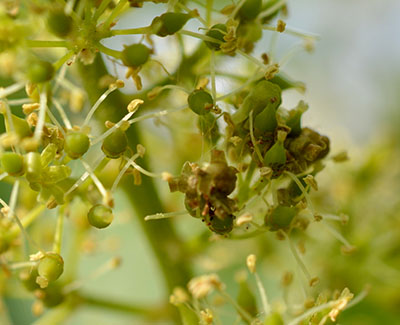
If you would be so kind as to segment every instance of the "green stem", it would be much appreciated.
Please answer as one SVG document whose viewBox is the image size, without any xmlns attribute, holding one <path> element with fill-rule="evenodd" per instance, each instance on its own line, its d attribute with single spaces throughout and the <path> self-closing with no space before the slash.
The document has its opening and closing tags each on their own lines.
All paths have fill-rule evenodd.
<svg viewBox="0 0 400 325">
<path fill-rule="evenodd" d="M 60 206 L 59 208 L 59 212 L 57 221 L 55 234 L 53 247 L 53 251 L 58 254 L 60 254 L 61 250 L 62 235 L 64 222 L 64 206 Z"/>
<path fill-rule="evenodd" d="M 53 65 L 56 71 L 57 70 L 66 62 L 75 54 L 73 51 L 69 51 L 57 61 L 53 64 Z"/>
<path fill-rule="evenodd" d="M 122 29 L 112 30 L 110 33 L 110 37 L 113 36 L 120 35 L 124 35 L 143 34 L 147 34 L 152 32 L 152 28 L 149 26 L 145 27 L 128 29 Z"/>
<path fill-rule="evenodd" d="M 113 10 L 110 16 L 108 16 L 108 17 L 104 23 L 104 29 L 107 30 L 113 22 L 121 13 L 124 7 L 128 0 L 120 0 L 118 4 Z"/>
<path fill-rule="evenodd" d="M 144 316 L 144 317 L 154 319 L 163 319 L 168 315 L 163 307 L 158 308 L 154 307 L 146 307 L 124 303 L 105 298 L 97 297 L 92 296 L 83 294 L 79 294 L 79 299 L 86 305 L 103 309 L 108 309 L 119 312 Z"/>
<path fill-rule="evenodd" d="M 27 40 L 27 44 L 29 47 L 38 48 L 44 48 L 42 47 L 49 48 L 62 47 L 66 48 L 70 48 L 70 46 L 69 42 L 65 41 L 56 41 L 38 40 Z"/>
<path fill-rule="evenodd" d="M 98 49 L 99 50 L 105 54 L 109 56 L 111 56 L 118 59 L 121 59 L 121 52 L 116 50 L 111 49 L 106 47 L 99 42 L 96 45 Z"/>
<path fill-rule="evenodd" d="M 173 288 L 179 285 L 183 286 L 189 281 L 191 274 L 186 258 L 186 254 L 185 247 L 176 233 L 170 220 L 165 219 L 157 222 L 145 222 L 144 217 L 159 212 L 164 211 L 153 182 L 151 178 L 143 177 L 141 186 L 132 186 L 133 181 L 130 176 L 128 181 L 122 182 L 122 188 L 127 193 L 130 204 L 135 209 L 138 220 L 153 250 L 165 279 L 168 293 L 172 292 Z M 91 102 L 94 103 L 104 90 L 98 88 L 98 80 L 108 72 L 99 54 L 92 65 L 79 65 L 82 81 Z M 95 117 L 100 121 L 110 120 L 113 121 L 120 120 L 126 113 L 126 108 L 129 102 L 128 98 L 117 91 L 109 95 L 102 106 L 96 113 Z M 130 148 L 135 148 L 137 144 L 141 142 L 141 136 L 136 123 L 126 131 L 129 141 Z M 148 165 L 147 159 L 143 158 L 141 164 L 146 169 Z"/>
</svg>

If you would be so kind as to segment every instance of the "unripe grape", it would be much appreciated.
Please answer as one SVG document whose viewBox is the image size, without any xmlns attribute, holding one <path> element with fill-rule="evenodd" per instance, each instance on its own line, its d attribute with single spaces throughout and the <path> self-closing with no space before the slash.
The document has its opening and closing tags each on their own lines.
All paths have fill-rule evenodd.
<svg viewBox="0 0 400 325">
<path fill-rule="evenodd" d="M 46 253 L 46 255 L 39 261 L 38 270 L 38 275 L 46 279 L 47 281 L 52 282 L 56 280 L 60 277 L 63 272 L 64 266 L 64 262 L 62 258 L 59 254 L 50 252 L 51 253 Z"/>
<path fill-rule="evenodd" d="M 81 132 L 75 131 L 68 133 L 65 138 L 64 150 L 68 155 L 70 157 L 73 159 L 77 159 L 84 155 L 87 151 L 89 149 L 90 143 L 89 139 L 87 135 Z"/>
<path fill-rule="evenodd" d="M 89 211 L 87 216 L 88 218 L 89 223 L 93 226 L 100 229 L 105 228 L 109 226 L 113 220 L 114 217 L 111 208 L 105 206 L 100 204 L 97 204 L 92 207 Z"/>
<path fill-rule="evenodd" d="M 35 182 L 39 180 L 40 180 L 42 171 L 41 158 L 40 154 L 37 152 L 30 152 L 25 155 L 25 159 L 24 160 L 25 162 L 26 176 L 29 182 Z"/>
<path fill-rule="evenodd" d="M 12 176 L 19 176 L 23 174 L 24 172 L 24 162 L 23 157 L 19 154 L 12 152 L 6 152 L 1 155 L 1 164 L 5 172 Z"/>
<path fill-rule="evenodd" d="M 50 307 L 54 307 L 58 305 L 63 302 L 65 297 L 62 292 L 62 287 L 56 282 L 57 283 L 52 283 L 48 286 L 40 291 L 44 292 L 43 293 L 43 298 L 41 298 L 45 306 Z"/>
<path fill-rule="evenodd" d="M 277 206 L 266 218 L 266 225 L 271 226 L 271 230 L 285 229 L 289 227 L 293 219 L 296 215 L 298 210 L 294 207 L 282 206 Z"/>
<path fill-rule="evenodd" d="M 239 10 L 239 15 L 241 19 L 246 20 L 252 20 L 256 18 L 261 10 L 262 0 L 246 0 Z"/>
<path fill-rule="evenodd" d="M 168 12 L 154 18 L 151 25 L 156 35 L 163 37 L 174 34 L 180 30 L 186 23 L 191 17 L 191 15 L 183 13 Z"/>
<path fill-rule="evenodd" d="M 119 128 L 117 128 L 117 129 L 104 139 L 102 146 L 102 150 L 107 157 L 110 158 L 114 159 L 118 158 L 126 151 L 128 144 L 128 142 L 127 137 L 124 131 L 123 131 Z"/>
<path fill-rule="evenodd" d="M 33 268 L 26 269 L 20 272 L 19 275 L 21 282 L 25 288 L 29 291 L 33 291 L 40 288 L 41 287 L 37 284 L 36 279 L 37 278 L 39 274 L 38 273 L 37 267 L 33 267 Z"/>
<path fill-rule="evenodd" d="M 64 37 L 68 35 L 71 31 L 73 26 L 73 21 L 71 17 L 67 15 L 62 10 L 58 10 L 50 13 L 47 20 L 47 25 L 50 31 L 55 35 L 59 37 Z"/>
<path fill-rule="evenodd" d="M 206 36 L 211 37 L 222 42 L 225 42 L 224 37 L 227 31 L 227 29 L 226 25 L 222 24 L 217 24 L 213 26 L 212 26 L 210 30 L 206 32 Z M 209 41 L 205 41 L 205 44 L 211 49 L 216 51 L 220 50 L 221 44 L 214 42 Z"/>
<path fill-rule="evenodd" d="M 150 54 L 150 49 L 144 45 L 139 43 L 135 44 L 133 44 L 125 47 L 123 51 L 122 52 L 122 58 L 121 58 L 125 66 L 132 67 L 136 68 L 142 65 L 148 61 Z"/>
<path fill-rule="evenodd" d="M 202 89 L 197 89 L 192 92 L 188 97 L 188 104 L 190 109 L 194 112 L 199 115 L 203 115 L 209 112 L 212 107 L 214 103 L 212 96 L 206 91 Z"/>
<path fill-rule="evenodd" d="M 40 83 L 45 82 L 51 80 L 54 74 L 54 66 L 49 62 L 41 60 L 36 60 L 29 65 L 27 72 L 27 76 L 29 80 L 33 83 Z"/>
<path fill-rule="evenodd" d="M 211 221 L 209 227 L 210 230 L 218 234 L 223 235 L 228 233 L 232 231 L 233 227 L 233 220 L 234 216 L 229 216 L 223 219 L 217 218 L 219 217 L 214 216 Z"/>
</svg>

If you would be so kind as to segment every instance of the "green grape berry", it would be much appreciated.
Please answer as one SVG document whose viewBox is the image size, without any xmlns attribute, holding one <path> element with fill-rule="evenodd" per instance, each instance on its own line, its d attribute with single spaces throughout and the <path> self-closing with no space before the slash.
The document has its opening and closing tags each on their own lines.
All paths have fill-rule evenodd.
<svg viewBox="0 0 400 325">
<path fill-rule="evenodd" d="M 29 291 L 33 291 L 40 288 L 41 287 L 37 284 L 36 279 L 39 276 L 38 272 L 37 267 L 32 267 L 34 268 L 25 269 L 19 273 L 19 278 L 24 287 Z"/>
<path fill-rule="evenodd" d="M 241 19 L 246 20 L 251 20 L 255 19 L 258 15 L 260 13 L 262 4 L 262 0 L 246 0 L 239 10 L 239 15 Z"/>
<path fill-rule="evenodd" d="M 47 25 L 50 32 L 59 37 L 64 37 L 68 35 L 71 31 L 73 26 L 73 21 L 71 17 L 67 15 L 62 10 L 58 10 L 50 13 L 47 20 Z"/>
<path fill-rule="evenodd" d="M 195 89 L 188 97 L 188 104 L 190 109 L 195 113 L 199 115 L 203 115 L 209 112 L 212 107 L 214 103 L 212 96 L 206 91 L 202 89 Z"/>
<path fill-rule="evenodd" d="M 37 152 L 29 152 L 24 156 L 26 174 L 27 180 L 30 182 L 36 182 L 40 180 L 42 172 L 41 155 Z"/>
<path fill-rule="evenodd" d="M 155 34 L 161 37 L 166 37 L 164 36 L 172 35 L 179 31 L 186 23 L 191 17 L 191 15 L 183 13 L 168 12 L 154 18 L 151 24 L 152 29 L 153 29 Z"/>
<path fill-rule="evenodd" d="M 27 76 L 29 80 L 33 83 L 42 83 L 48 81 L 52 79 L 55 71 L 54 66 L 49 62 L 41 60 L 36 60 L 30 64 L 27 70 Z"/>
<path fill-rule="evenodd" d="M 42 289 L 41 288 L 42 295 L 41 299 L 44 305 L 48 307 L 54 307 L 58 305 L 63 302 L 65 297 L 63 293 L 62 294 L 62 289 L 61 285 L 56 283 L 50 283 L 46 288 Z"/>
<path fill-rule="evenodd" d="M 222 235 L 226 234 L 232 231 L 233 227 L 233 224 L 234 216 L 230 215 L 232 216 L 227 216 L 226 218 L 222 219 L 215 216 L 213 216 L 211 222 L 210 220 L 209 228 L 211 231 L 216 233 Z"/>
<path fill-rule="evenodd" d="M 73 131 L 73 132 L 68 133 L 65 138 L 64 150 L 65 150 L 69 157 L 73 159 L 77 159 L 84 155 L 90 147 L 90 143 L 89 139 L 87 135 L 81 132 L 77 131 Z"/>
<path fill-rule="evenodd" d="M 123 51 L 122 52 L 122 56 L 121 58 L 125 66 L 137 68 L 147 62 L 150 56 L 150 49 L 144 45 L 139 43 L 135 44 L 133 44 L 125 47 Z"/>
<path fill-rule="evenodd" d="M 56 280 L 60 277 L 63 272 L 64 268 L 64 262 L 62 258 L 59 254 L 50 252 L 51 253 L 46 253 L 46 255 L 39 261 L 38 268 L 38 275 L 44 278 L 49 282 L 52 282 Z"/>
<path fill-rule="evenodd" d="M 102 150 L 107 157 L 113 159 L 119 158 L 126 150 L 128 146 L 128 140 L 126 135 L 124 131 L 123 131 L 119 128 L 116 129 L 116 130 L 104 139 L 102 146 Z"/>
<path fill-rule="evenodd" d="M 206 32 L 206 36 L 213 38 L 222 42 L 225 42 L 224 37 L 227 32 L 227 28 L 226 25 L 222 24 L 217 24 L 213 26 L 212 26 L 210 30 Z M 205 44 L 211 49 L 216 51 L 220 50 L 221 44 L 214 42 L 209 41 L 205 41 Z"/>
<path fill-rule="evenodd" d="M 21 176 L 24 172 L 24 160 L 22 156 L 22 155 L 12 152 L 6 152 L 1 155 L 0 161 L 1 159 L 1 164 L 5 172 L 12 176 Z"/>
<path fill-rule="evenodd" d="M 89 211 L 87 217 L 89 222 L 92 226 L 100 229 L 105 228 L 109 226 L 113 220 L 114 217 L 111 208 L 105 206 L 100 204 L 97 204 L 92 207 Z"/>
<path fill-rule="evenodd" d="M 298 210 L 294 207 L 282 206 L 277 206 L 266 218 L 266 225 L 267 225 L 274 231 L 280 229 L 287 229 L 290 225 L 293 219 L 296 215 Z"/>
</svg>

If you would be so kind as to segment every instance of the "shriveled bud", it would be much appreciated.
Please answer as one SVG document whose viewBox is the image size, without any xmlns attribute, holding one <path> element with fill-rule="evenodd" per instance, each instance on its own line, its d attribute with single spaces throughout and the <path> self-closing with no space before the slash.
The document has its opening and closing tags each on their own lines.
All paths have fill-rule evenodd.
<svg viewBox="0 0 400 325">
<path fill-rule="evenodd" d="M 286 23 L 283 21 L 279 19 L 277 22 L 277 25 L 276 30 L 281 33 L 285 31 Z"/>
<path fill-rule="evenodd" d="M 318 185 L 315 179 L 312 175 L 307 175 L 307 176 L 303 178 L 303 179 L 306 184 L 310 186 L 316 191 L 318 190 Z"/>
</svg>

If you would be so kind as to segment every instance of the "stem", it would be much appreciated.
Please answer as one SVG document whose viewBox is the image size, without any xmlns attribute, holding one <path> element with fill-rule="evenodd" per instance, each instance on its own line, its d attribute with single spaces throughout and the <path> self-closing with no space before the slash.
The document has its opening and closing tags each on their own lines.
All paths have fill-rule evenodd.
<svg viewBox="0 0 400 325">
<path fill-rule="evenodd" d="M 73 51 L 69 51 L 57 61 L 56 61 L 53 65 L 56 71 L 57 70 L 63 66 L 63 64 L 69 60 L 75 53 Z"/>
<path fill-rule="evenodd" d="M 146 27 L 135 28 L 129 29 L 120 29 L 112 30 L 110 33 L 110 37 L 118 35 L 125 35 L 144 34 L 149 34 L 153 31 L 152 30 L 150 26 L 146 26 Z"/>
<path fill-rule="evenodd" d="M 107 30 L 113 22 L 115 18 L 117 18 L 120 14 L 123 8 L 127 2 L 129 0 L 120 0 L 118 4 L 113 10 L 110 16 L 108 16 L 108 17 L 104 23 L 104 29 Z"/>
<path fill-rule="evenodd" d="M 257 18 L 258 20 L 262 20 L 265 17 L 267 17 L 272 14 L 277 10 L 278 10 L 286 4 L 287 0 L 283 0 L 276 2 L 276 3 L 260 14 Z"/>
<path fill-rule="evenodd" d="M 27 44 L 29 47 L 36 48 L 53 48 L 57 47 L 70 48 L 70 44 L 66 41 L 57 41 L 39 40 L 27 40 Z"/>
<path fill-rule="evenodd" d="M 57 222 L 55 235 L 54 240 L 53 251 L 58 254 L 60 254 L 61 250 L 62 235 L 64 222 L 64 206 L 63 206 L 59 208 L 59 212 Z"/>
<path fill-rule="evenodd" d="M 127 194 L 130 205 L 135 209 L 140 225 L 150 244 L 157 259 L 162 272 L 164 276 L 167 288 L 167 293 L 172 292 L 173 288 L 179 285 L 184 287 L 191 277 L 191 273 L 187 263 L 185 263 L 186 256 L 185 247 L 176 233 L 170 221 L 166 219 L 150 223 L 144 221 L 144 216 L 153 214 L 163 210 L 158 194 L 151 178 L 143 178 L 141 186 L 136 186 L 132 187 L 132 181 L 131 177 L 126 177 L 130 182 L 122 181 L 122 188 Z M 98 80 L 104 75 L 108 73 L 100 56 L 98 56 L 92 65 L 83 66 L 79 65 L 82 81 L 91 102 L 94 103 L 101 94 L 102 90 L 98 88 Z M 117 91 L 109 96 L 104 102 L 101 108 L 96 112 L 95 116 L 99 121 L 112 120 L 120 120 L 126 113 L 126 108 L 129 103 L 129 99 Z M 137 144 L 142 142 L 140 132 L 137 125 L 133 125 L 127 130 L 127 134 L 130 147 L 135 148 Z M 143 157 L 141 165 L 146 169 L 148 165 L 147 159 Z M 174 252 L 172 256 L 170 247 L 174 247 Z"/>
<path fill-rule="evenodd" d="M 258 288 L 262 303 L 265 315 L 266 316 L 268 316 L 270 314 L 271 310 L 270 303 L 269 305 L 268 300 L 266 292 L 261 280 L 257 272 L 254 273 L 254 274 L 256 282 Z"/>
<path fill-rule="evenodd" d="M 100 297 L 96 297 L 84 294 L 79 294 L 79 299 L 86 305 L 98 308 L 104 309 L 108 309 L 113 310 L 119 312 L 123 312 L 131 314 L 140 315 L 146 316 L 150 318 L 162 318 L 166 316 L 165 310 L 163 308 L 145 307 L 137 305 L 128 304 L 123 302 L 119 302 L 109 299 Z"/>
<path fill-rule="evenodd" d="M 121 59 L 121 52 L 116 50 L 111 49 L 106 47 L 99 42 L 96 45 L 98 49 L 99 50 L 105 54 L 109 56 L 111 56 L 117 59 Z"/>
</svg>

